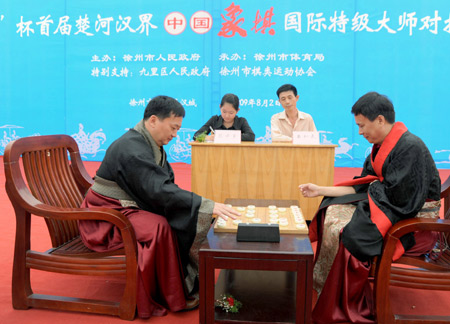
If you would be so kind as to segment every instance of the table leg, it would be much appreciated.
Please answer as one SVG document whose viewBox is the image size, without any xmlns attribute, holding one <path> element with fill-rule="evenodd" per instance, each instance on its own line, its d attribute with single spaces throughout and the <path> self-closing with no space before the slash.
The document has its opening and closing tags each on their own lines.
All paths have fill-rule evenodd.
<svg viewBox="0 0 450 324">
<path fill-rule="evenodd" d="M 200 300 L 199 307 L 199 323 L 202 324 L 206 323 L 206 303 L 205 305 L 206 299 L 206 285 L 205 266 L 205 258 L 204 253 L 200 253 L 199 256 L 199 302 Z"/>
<path fill-rule="evenodd" d="M 308 260 L 298 261 L 297 274 L 296 297 L 296 323 L 311 323 L 312 294 L 312 262 Z"/>
<path fill-rule="evenodd" d="M 214 258 L 209 256 L 201 255 L 199 264 L 200 268 L 199 271 L 200 287 L 199 296 L 200 300 L 199 311 L 199 323 L 202 324 L 214 323 L 215 319 L 214 293 L 215 291 L 215 277 Z"/>
</svg>

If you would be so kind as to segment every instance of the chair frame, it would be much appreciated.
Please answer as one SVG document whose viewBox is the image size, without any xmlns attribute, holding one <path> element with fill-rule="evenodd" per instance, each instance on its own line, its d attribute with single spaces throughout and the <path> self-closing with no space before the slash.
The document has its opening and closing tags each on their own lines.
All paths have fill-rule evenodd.
<svg viewBox="0 0 450 324">
<path fill-rule="evenodd" d="M 16 219 L 16 231 L 12 283 L 12 302 L 15 309 L 41 308 L 92 313 L 114 315 L 126 320 L 133 320 L 136 313 L 137 279 L 137 244 L 134 230 L 129 220 L 120 212 L 106 208 L 79 208 L 85 194 L 93 182 L 83 165 L 77 143 L 73 138 L 67 135 L 52 135 L 20 138 L 9 143 L 5 149 L 4 160 L 7 193 L 14 208 Z M 123 276 L 125 280 L 124 292 L 120 302 L 37 294 L 33 293 L 30 280 L 30 269 L 77 275 L 106 276 Z M 103 253 L 91 251 L 82 244 L 77 225 L 77 220 L 98 220 L 110 222 L 118 228 L 123 239 L 124 247 L 117 251 Z M 53 247 L 44 252 L 31 251 L 31 216 L 44 217 L 47 224 Z"/>
<path fill-rule="evenodd" d="M 375 310 L 377 322 L 385 324 L 396 323 L 450 323 L 450 316 L 427 316 L 403 315 L 393 314 L 389 293 L 389 286 L 397 286 L 416 289 L 439 290 L 443 290 L 450 291 L 450 251 L 445 251 L 445 255 L 441 255 L 442 259 L 434 260 L 425 255 L 418 257 L 403 256 L 398 260 L 392 263 L 392 258 L 397 244 L 402 236 L 408 233 L 418 231 L 435 231 L 443 233 L 450 239 L 450 176 L 443 184 L 441 190 L 441 198 L 444 204 L 444 215 L 445 219 L 437 219 L 417 218 L 400 221 L 393 226 L 385 236 L 382 254 L 377 258 L 376 265 L 374 287 Z M 391 267 L 392 264 L 402 264 L 410 267 Z"/>
</svg>

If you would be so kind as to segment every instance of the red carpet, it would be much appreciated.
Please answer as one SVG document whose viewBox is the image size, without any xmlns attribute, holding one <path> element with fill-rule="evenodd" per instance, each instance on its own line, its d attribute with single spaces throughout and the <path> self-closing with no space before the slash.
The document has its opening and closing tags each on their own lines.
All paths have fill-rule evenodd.
<svg viewBox="0 0 450 324">
<path fill-rule="evenodd" d="M 25 311 L 13 310 L 11 303 L 11 278 L 14 247 L 15 223 L 14 213 L 3 186 L 5 181 L 2 156 L 0 158 L 0 246 L 0 251 L 4 251 L 0 260 L 0 312 L 0 323 L 4 324 L 17 323 L 50 323 L 54 324 L 89 323 L 97 324 L 108 323 L 127 323 L 118 318 L 109 316 L 30 309 Z M 45 293 L 56 292 L 63 295 L 68 290 L 70 295 L 89 296 L 105 296 L 105 298 L 118 298 L 118 292 L 123 287 L 121 282 L 114 278 L 92 278 L 50 274 L 39 271 L 32 271 L 32 286 L 35 293 Z M 450 292 L 433 292 L 429 294 L 405 292 L 399 289 L 392 289 L 392 296 L 395 301 L 395 308 L 407 314 L 430 312 L 442 315 L 450 315 Z M 171 313 L 164 317 L 154 317 L 149 320 L 135 319 L 135 323 L 147 322 L 156 323 L 186 323 L 191 324 L 198 323 L 198 310 L 182 313 Z M 45 224 L 42 220 L 34 218 L 32 233 L 32 249 L 45 249 L 50 245 Z M 190 165 L 181 163 L 173 163 L 177 184 L 184 189 L 190 189 L 191 183 L 190 179 L 191 169 Z M 335 183 L 352 177 L 360 172 L 360 168 L 335 168 Z M 94 175 L 99 163 L 95 162 L 85 162 L 89 174 Z M 450 170 L 440 170 L 441 176 L 445 180 L 450 174 Z"/>
</svg>

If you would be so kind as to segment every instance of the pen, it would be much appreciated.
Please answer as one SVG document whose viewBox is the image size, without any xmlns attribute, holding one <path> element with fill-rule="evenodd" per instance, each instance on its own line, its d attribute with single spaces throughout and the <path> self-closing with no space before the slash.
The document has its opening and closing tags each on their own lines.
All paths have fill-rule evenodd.
<svg viewBox="0 0 450 324">
<path fill-rule="evenodd" d="M 211 131 L 213 135 L 214 133 L 215 135 L 214 129 L 210 126 L 209 127 Z"/>
</svg>

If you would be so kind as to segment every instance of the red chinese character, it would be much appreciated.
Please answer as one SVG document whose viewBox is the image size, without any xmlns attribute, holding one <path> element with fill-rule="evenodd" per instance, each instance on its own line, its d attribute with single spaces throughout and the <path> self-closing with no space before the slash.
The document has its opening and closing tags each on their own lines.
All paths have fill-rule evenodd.
<svg viewBox="0 0 450 324">
<path fill-rule="evenodd" d="M 265 30 L 273 25 L 275 25 L 275 23 L 271 21 L 272 18 L 274 14 L 273 13 L 273 7 L 271 7 L 270 10 L 267 10 L 264 16 L 264 18 L 261 17 L 259 9 L 258 11 L 257 11 L 254 23 L 255 23 L 254 27 L 251 28 L 251 30 L 254 30 L 256 34 L 257 32 L 261 31 L 262 34 L 265 34 Z M 269 34 L 273 36 L 274 34 L 275 36 L 275 31 L 272 27 L 269 31 Z M 262 21 L 262 25 L 259 29 L 258 26 Z"/>
<path fill-rule="evenodd" d="M 179 26 L 183 25 L 183 20 L 174 18 L 170 20 L 168 20 L 168 26 L 173 26 L 174 31 L 177 27 L 178 24 Z"/>
<path fill-rule="evenodd" d="M 243 11 L 239 5 L 234 5 L 234 1 L 229 7 L 225 9 L 227 12 L 227 16 L 231 19 L 227 21 L 223 14 L 221 14 L 222 18 L 226 21 L 221 25 L 223 25 L 221 31 L 217 35 L 229 38 L 234 36 L 236 32 L 239 33 L 240 36 L 245 37 L 247 36 L 247 32 L 243 29 L 238 26 L 244 22 L 244 18 L 241 18 L 236 21 L 236 16 L 240 15 Z"/>
<path fill-rule="evenodd" d="M 209 28 L 210 26 L 210 20 L 209 18 L 205 18 L 201 17 L 203 18 L 194 18 L 194 28 Z"/>
</svg>

